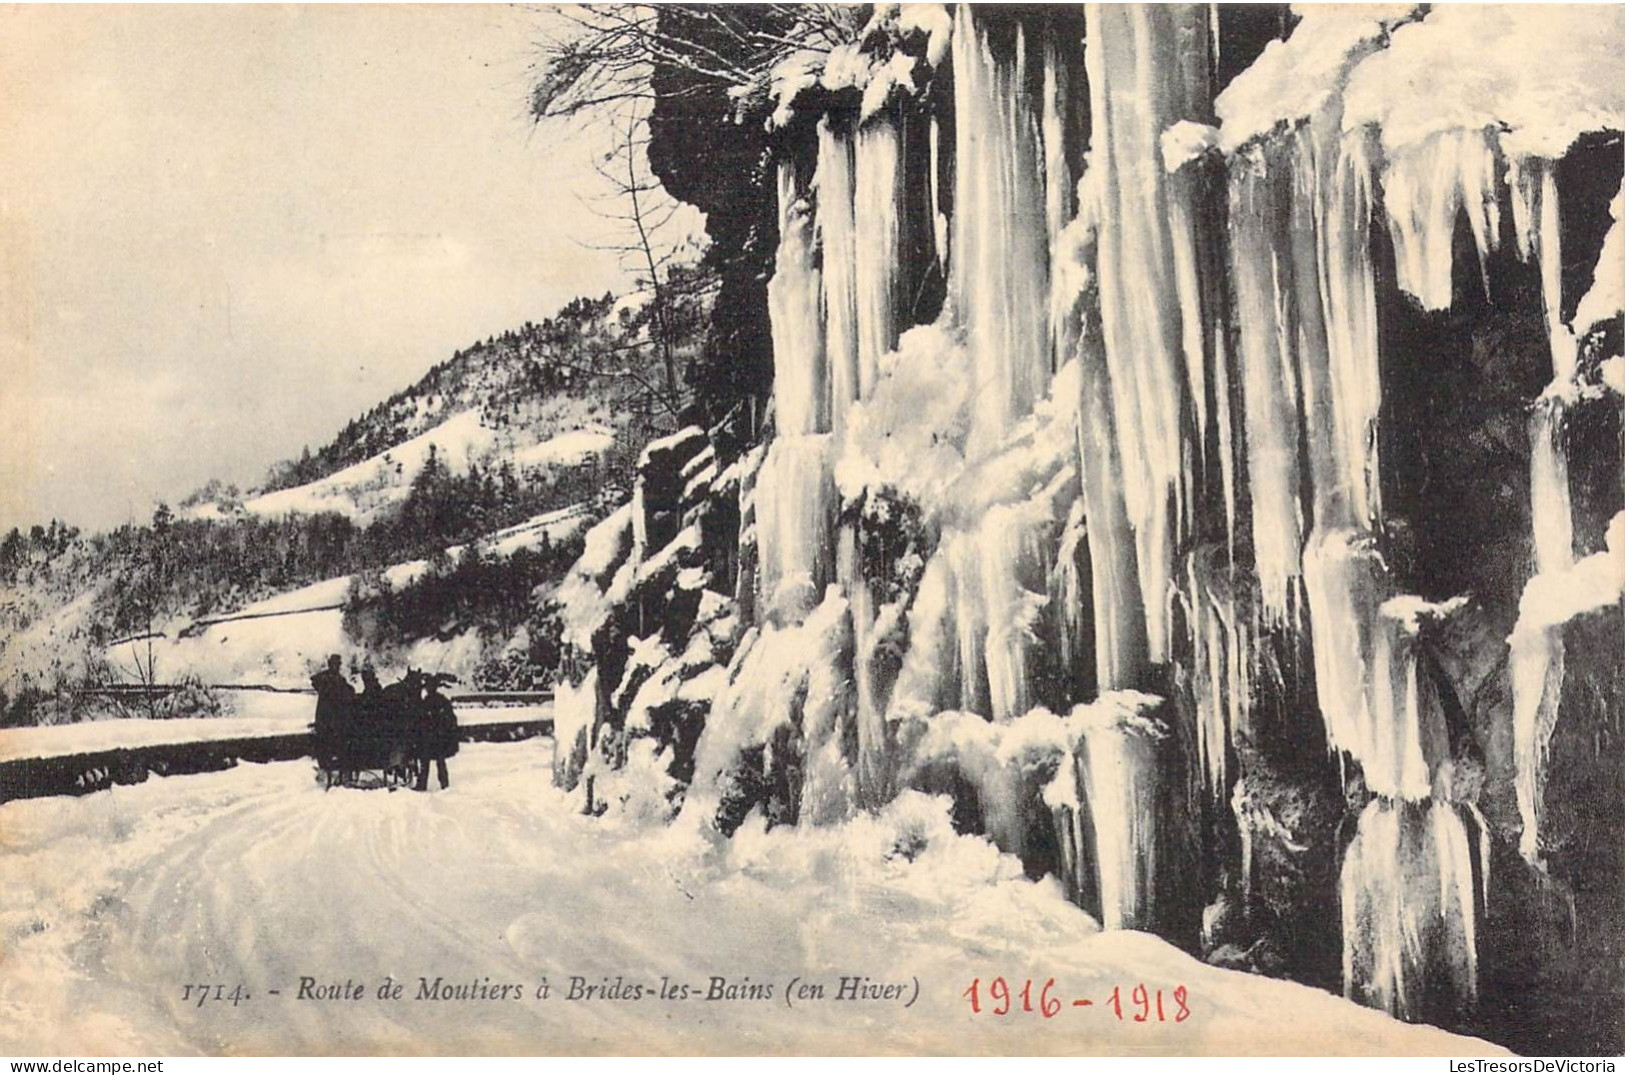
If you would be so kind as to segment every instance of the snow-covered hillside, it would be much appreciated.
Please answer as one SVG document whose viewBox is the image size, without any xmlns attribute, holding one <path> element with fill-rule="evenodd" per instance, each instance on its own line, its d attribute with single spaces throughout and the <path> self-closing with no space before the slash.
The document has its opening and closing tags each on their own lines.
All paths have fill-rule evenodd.
<svg viewBox="0 0 1625 1075">
<path fill-rule="evenodd" d="M 953 833 L 945 800 L 905 795 L 880 815 L 825 829 L 744 829 L 731 841 L 715 841 L 694 828 L 641 828 L 582 817 L 571 800 L 545 785 L 550 740 L 468 746 L 453 760 L 451 789 L 426 795 L 318 789 L 307 762 L 280 763 L 147 783 L 91 796 L 14 802 L 0 808 L 6 863 L 0 874 L 0 929 L 9 940 L 0 985 L 0 1051 L 15 1055 L 74 1054 L 797 1052 L 1485 1054 L 1493 1047 L 1426 1027 L 1408 1026 L 1312 988 L 1206 967 L 1147 933 L 1100 933 L 1052 879 L 1035 884 L 985 840 Z M 975 1015 L 962 991 L 1001 976 L 1065 998 L 1054 1018 L 1017 1010 L 1001 1018 L 987 995 Z M 792 976 L 835 992 L 841 975 L 919 988 L 918 1001 L 784 1001 Z M 521 985 L 517 999 L 416 1000 L 419 976 L 448 985 Z M 714 976 L 774 990 L 770 1000 L 701 1000 Z M 1137 1022 L 1128 998 L 1138 984 L 1164 991 L 1166 1021 Z M 586 985 L 642 986 L 641 1000 L 566 999 L 574 975 Z M 365 997 L 350 1001 L 298 1000 L 302 976 L 323 986 L 362 983 Z M 247 1000 L 199 1003 L 184 983 L 242 984 Z M 688 1000 L 660 1000 L 661 981 L 698 987 Z M 399 1001 L 376 999 L 386 976 L 406 986 Z M 1190 1015 L 1176 1023 L 1170 997 L 1182 985 Z M 1115 987 L 1126 1005 L 1119 1020 L 1108 1002 Z"/>
<path fill-rule="evenodd" d="M 345 575 L 290 590 L 198 624 L 172 623 L 162 637 L 151 641 L 160 677 L 168 683 L 191 676 L 212 684 L 255 684 L 301 688 L 331 653 L 362 660 L 372 656 L 344 630 L 344 608 L 354 578 Z M 584 505 L 576 505 L 542 514 L 491 535 L 476 544 L 485 556 L 501 558 L 546 542 L 560 544 L 582 529 L 589 520 Z M 467 677 L 484 652 L 480 640 L 472 629 L 449 639 L 423 639 L 398 656 L 399 669 L 379 659 L 380 673 L 387 678 L 410 666 Z M 425 559 L 395 565 L 382 573 L 382 580 L 398 590 L 421 578 L 430 566 Z M 109 647 L 107 657 L 117 665 L 146 659 L 147 639 Z M 463 545 L 447 549 L 448 559 L 456 559 L 463 551 Z"/>
<path fill-rule="evenodd" d="M 488 427 L 477 410 L 457 414 L 439 425 L 388 450 L 317 481 L 245 500 L 244 511 L 263 516 L 333 512 L 365 524 L 402 502 L 432 452 L 454 476 L 467 474 L 471 466 L 487 468 L 507 460 L 521 475 L 554 468 L 571 467 L 601 461 L 614 444 L 615 430 L 596 423 L 538 439 L 530 429 L 499 430 Z M 216 510 L 211 503 L 189 509 L 195 513 Z"/>
</svg>

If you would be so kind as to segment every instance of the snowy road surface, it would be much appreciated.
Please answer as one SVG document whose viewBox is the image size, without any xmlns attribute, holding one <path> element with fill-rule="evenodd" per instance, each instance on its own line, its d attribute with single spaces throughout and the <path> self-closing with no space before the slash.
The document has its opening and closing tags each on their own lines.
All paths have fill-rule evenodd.
<svg viewBox="0 0 1625 1075">
<path fill-rule="evenodd" d="M 982 840 L 952 834 L 942 801 L 906 794 L 884 814 L 832 829 L 763 831 L 750 825 L 731 841 L 713 841 L 682 821 L 670 828 L 582 817 L 545 779 L 551 741 L 469 745 L 452 761 L 453 787 L 442 793 L 318 790 L 307 761 L 245 766 L 221 773 L 161 779 L 90 795 L 0 805 L 0 1054 L 680 1052 L 1214 1052 L 1483 1054 L 1490 1046 L 1388 1019 L 1317 990 L 1208 968 L 1147 934 L 1100 932 L 1049 883 L 1033 884 Z M 418 999 L 420 977 L 453 985 L 520 986 L 504 999 Z M 834 1000 L 841 975 L 903 985 L 900 999 Z M 641 999 L 567 999 L 572 975 L 587 985 L 641 986 Z M 250 998 L 237 1003 L 183 1001 L 187 984 L 241 985 Z M 771 987 L 769 999 L 703 999 L 716 975 L 734 986 Z M 297 999 L 302 977 L 341 992 L 360 982 L 363 1000 Z M 1031 978 L 1033 1007 L 1050 977 L 1058 1014 L 1021 1013 L 1020 983 Z M 786 1002 L 792 977 L 824 987 L 826 999 Z M 1013 1014 L 998 1016 L 993 978 L 1016 982 Z M 688 999 L 659 999 L 662 979 L 694 988 Z M 1132 990 L 1145 983 L 1150 1019 L 1137 1023 Z M 376 999 L 386 975 L 405 986 L 401 1000 Z M 1176 1023 L 1175 987 L 1185 986 L 1190 1016 Z M 961 994 L 980 978 L 980 1015 Z M 1162 988 L 1166 1022 L 1148 1004 Z M 1121 988 L 1122 1020 L 1111 1009 L 1112 989 Z"/>
</svg>

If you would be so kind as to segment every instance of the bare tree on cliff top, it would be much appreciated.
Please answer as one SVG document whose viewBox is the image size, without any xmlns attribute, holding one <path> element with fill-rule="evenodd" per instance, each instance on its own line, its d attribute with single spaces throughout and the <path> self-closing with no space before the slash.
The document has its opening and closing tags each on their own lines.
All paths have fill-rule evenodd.
<svg viewBox="0 0 1625 1075">
<path fill-rule="evenodd" d="M 530 104 L 535 121 L 578 121 L 603 141 L 598 169 L 608 192 L 594 211 L 615 223 L 617 238 L 605 245 L 619 252 L 649 298 L 643 315 L 664 371 L 660 404 L 672 415 L 690 404 L 742 391 L 759 379 L 737 374 L 739 366 L 753 364 L 750 340 L 739 340 L 708 313 L 702 314 L 703 349 L 688 364 L 684 379 L 697 396 L 681 399 L 675 342 L 685 337 L 696 312 L 711 306 L 702 296 L 729 296 L 733 308 L 752 308 L 746 292 L 760 288 L 751 221 L 755 200 L 739 188 L 754 181 L 737 151 L 727 161 L 711 158 L 721 128 L 758 126 L 770 98 L 773 70 L 792 56 L 815 67 L 834 46 L 856 39 L 869 12 L 865 5 L 766 5 L 625 4 L 551 9 L 547 15 L 552 36 L 542 42 Z M 710 247 L 696 264 L 684 244 L 687 236 L 662 231 L 681 199 L 704 211 Z M 730 169 L 695 187 L 694 170 L 710 166 Z M 750 146 L 752 138 L 727 144 Z"/>
<path fill-rule="evenodd" d="M 753 90 L 765 92 L 774 67 L 793 52 L 824 53 L 854 37 L 866 10 L 860 5 L 816 4 L 590 4 L 557 10 L 562 29 L 542 45 L 542 66 L 531 96 L 531 112 L 537 120 L 618 112 L 628 102 L 651 102 L 656 94 L 651 77 L 657 69 L 683 76 L 661 87 L 663 97 L 681 96 L 684 86 L 726 86 L 743 93 Z"/>
</svg>

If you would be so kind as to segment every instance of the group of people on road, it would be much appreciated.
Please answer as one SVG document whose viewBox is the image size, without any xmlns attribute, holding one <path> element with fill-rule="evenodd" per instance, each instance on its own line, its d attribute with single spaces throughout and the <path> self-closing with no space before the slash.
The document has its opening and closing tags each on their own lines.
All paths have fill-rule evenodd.
<svg viewBox="0 0 1625 1075">
<path fill-rule="evenodd" d="M 361 786 L 364 774 L 381 773 L 384 786 L 410 786 L 419 791 L 427 791 L 431 764 L 436 769 L 441 789 L 449 786 L 448 758 L 457 753 L 459 737 L 454 706 L 439 690 L 456 679 L 452 676 L 409 669 L 403 680 L 383 687 L 370 665 L 362 670 L 363 689 L 358 693 L 342 671 L 342 658 L 333 654 L 324 669 L 310 679 L 318 695 L 314 722 L 315 756 L 324 786 Z"/>
</svg>

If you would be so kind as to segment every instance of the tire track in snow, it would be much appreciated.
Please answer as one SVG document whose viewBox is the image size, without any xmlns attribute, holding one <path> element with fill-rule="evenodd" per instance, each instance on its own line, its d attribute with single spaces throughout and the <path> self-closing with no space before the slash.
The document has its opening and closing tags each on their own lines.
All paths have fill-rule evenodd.
<svg viewBox="0 0 1625 1075">
<path fill-rule="evenodd" d="M 139 925 L 111 955 L 124 980 L 175 984 L 151 1003 L 163 1022 L 178 1025 L 197 1049 L 208 1052 L 343 1051 L 415 1052 L 447 1041 L 447 1006 L 469 1016 L 456 1031 L 469 1047 L 488 1050 L 504 1039 L 519 1045 L 553 1039 L 566 1030 L 576 1038 L 610 1038 L 619 1022 L 588 1005 L 562 1014 L 556 1002 L 413 1001 L 420 973 L 455 985 L 481 979 L 532 985 L 551 968 L 524 959 L 503 936 L 479 929 L 494 918 L 505 926 L 547 899 L 525 872 L 502 865 L 503 852 L 522 833 L 509 817 L 495 817 L 477 833 L 452 813 L 451 794 L 339 790 L 325 793 L 303 784 L 303 764 L 285 763 L 288 768 L 164 851 L 131 887 L 127 897 Z M 179 1000 L 184 983 L 243 983 L 255 999 L 235 1008 L 211 1002 L 200 1008 Z M 301 974 L 327 982 L 364 981 L 369 995 L 361 1003 L 296 1000 Z M 376 1003 L 370 993 L 386 973 L 405 985 L 405 1001 Z M 438 862 L 466 863 L 470 847 L 481 847 L 492 868 L 443 874 Z"/>
</svg>

